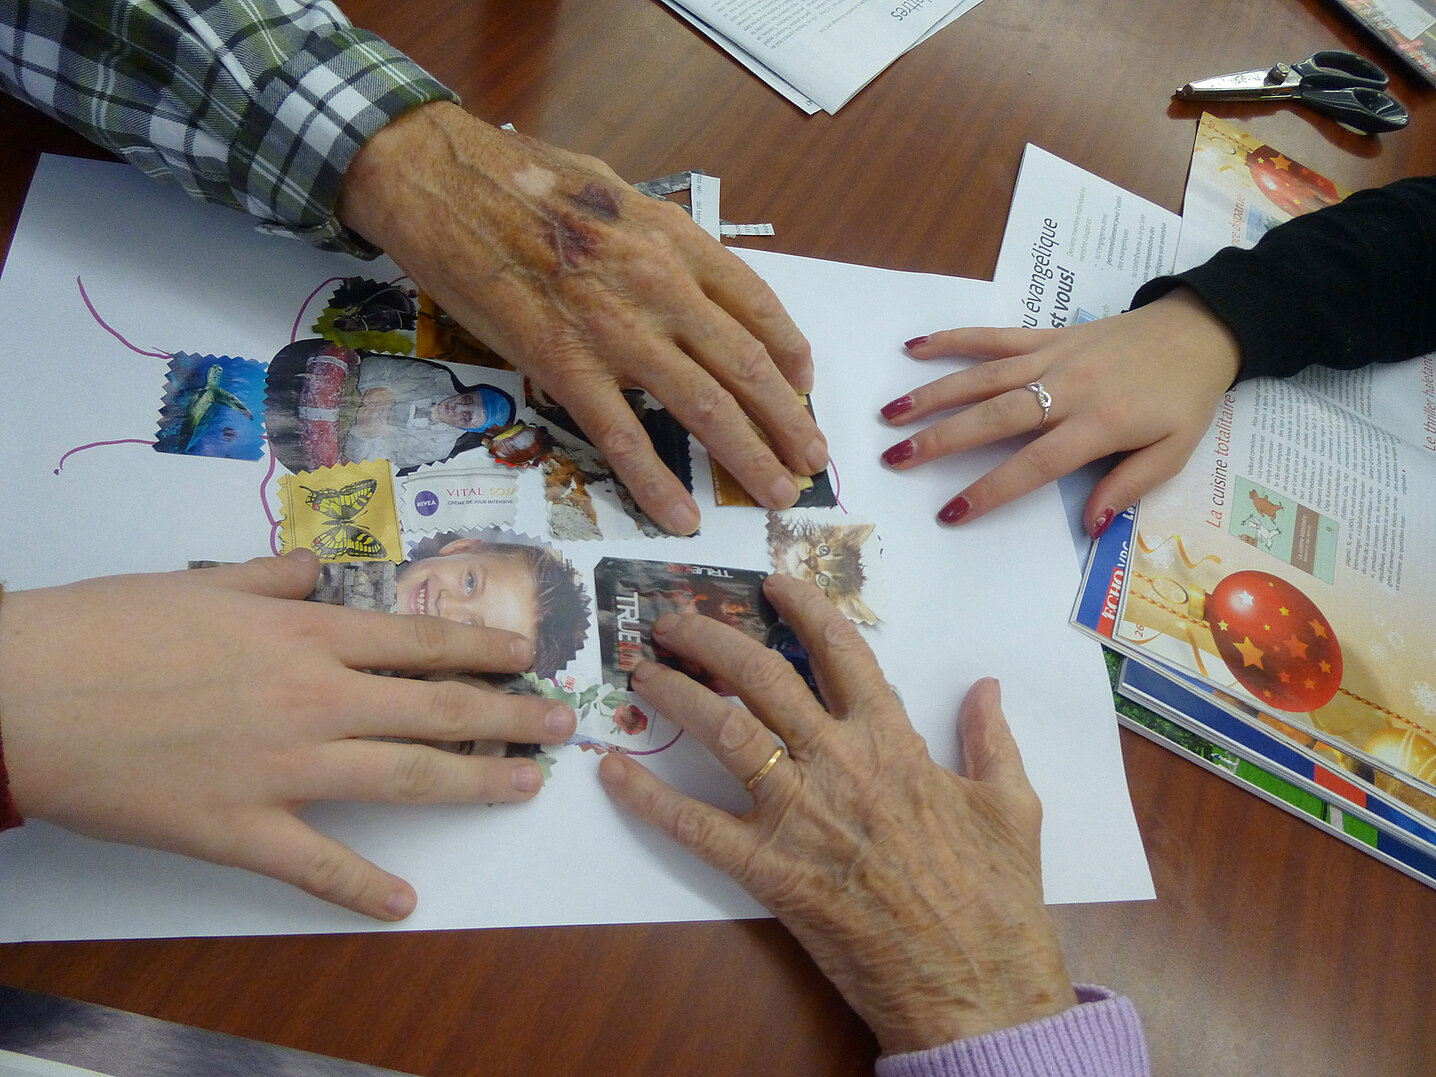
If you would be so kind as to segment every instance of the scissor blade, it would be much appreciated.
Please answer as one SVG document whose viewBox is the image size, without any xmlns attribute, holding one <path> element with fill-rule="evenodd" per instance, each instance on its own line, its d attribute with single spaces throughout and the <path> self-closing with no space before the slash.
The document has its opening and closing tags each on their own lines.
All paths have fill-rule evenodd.
<svg viewBox="0 0 1436 1077">
<path fill-rule="evenodd" d="M 1293 96 L 1300 82 L 1300 77 L 1293 74 L 1278 77 L 1274 69 L 1259 69 L 1228 74 L 1188 83 L 1173 93 L 1175 97 L 1185 99 L 1217 99 L 1246 100 L 1289 97 Z"/>
</svg>

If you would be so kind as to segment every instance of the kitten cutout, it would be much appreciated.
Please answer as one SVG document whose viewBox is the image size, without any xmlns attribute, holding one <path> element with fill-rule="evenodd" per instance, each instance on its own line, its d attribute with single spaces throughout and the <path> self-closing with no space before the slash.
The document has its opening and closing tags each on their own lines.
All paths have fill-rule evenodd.
<svg viewBox="0 0 1436 1077">
<path fill-rule="evenodd" d="M 865 603 L 862 593 L 867 579 L 862 548 L 874 532 L 874 524 L 845 524 L 816 519 L 807 514 L 770 512 L 766 513 L 768 548 L 774 571 L 815 584 L 849 619 L 864 624 L 876 624 L 880 617 Z"/>
</svg>

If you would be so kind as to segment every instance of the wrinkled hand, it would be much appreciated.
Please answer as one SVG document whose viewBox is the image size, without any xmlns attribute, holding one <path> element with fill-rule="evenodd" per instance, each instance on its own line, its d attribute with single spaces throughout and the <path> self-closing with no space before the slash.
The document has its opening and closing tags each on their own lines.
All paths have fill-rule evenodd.
<svg viewBox="0 0 1436 1077">
<path fill-rule="evenodd" d="M 307 553 L 209 569 L 97 579 L 61 587 L 5 594 L 0 604 L 0 720 L 12 794 L 22 816 L 48 820 L 93 837 L 169 850 L 270 875 L 344 907 L 387 921 L 405 917 L 417 902 L 411 887 L 295 817 L 300 806 L 315 800 L 478 803 L 528 800 L 542 785 L 542 771 L 530 760 L 461 756 L 429 747 L 362 739 L 381 736 L 443 741 L 495 739 L 524 743 L 559 743 L 574 731 L 574 714 L 556 703 L 459 684 L 377 676 L 361 669 L 519 671 L 532 661 L 532 644 L 517 635 L 430 618 L 372 613 L 301 601 L 315 586 L 319 562 Z"/>
<path fill-rule="evenodd" d="M 639 194 L 602 163 L 484 124 L 452 104 L 435 103 L 414 110 L 373 136 L 347 171 L 338 210 L 345 224 L 388 252 L 449 314 L 526 374 L 580 424 L 650 516 L 675 533 L 690 533 L 700 524 L 693 497 L 659 459 L 620 390 L 640 385 L 672 412 L 763 506 L 788 508 L 799 496 L 793 473 L 812 474 L 827 465 L 826 443 L 797 396 L 812 388 L 810 347 L 769 288 L 742 261 L 702 231 L 681 207 Z M 778 455 L 754 431 L 745 413 L 766 433 Z"/>
<path fill-rule="evenodd" d="M 633 688 L 692 733 L 740 780 L 751 779 L 772 755 L 776 733 L 788 751 L 753 788 L 754 808 L 741 819 L 678 793 L 630 758 L 610 753 L 599 770 L 610 793 L 626 808 L 732 876 L 781 919 L 876 1034 L 886 1053 L 923 1049 L 1057 1013 L 1076 1001 L 1042 897 L 1039 845 L 1041 811 L 1000 708 L 996 681 L 979 681 L 961 707 L 964 778 L 933 763 L 858 631 L 813 586 L 775 575 L 766 583 L 767 596 L 808 648 L 828 711 L 823 709 L 785 660 L 728 626 L 697 616 L 659 618 L 654 640 L 738 686 L 749 713 L 665 666 L 646 662 L 633 673 Z"/>
<path fill-rule="evenodd" d="M 973 328 L 944 331 L 910 343 L 909 353 L 922 360 L 951 355 L 986 360 L 932 382 L 884 406 L 883 416 L 900 427 L 953 408 L 961 408 L 885 451 L 883 459 L 900 470 L 1036 429 L 1043 414 L 1029 383 L 1041 382 L 1053 400 L 1042 432 L 948 502 L 937 515 L 944 524 L 973 519 L 1091 462 L 1115 453 L 1127 454 L 1095 487 L 1084 510 L 1084 522 L 1089 534 L 1099 536 L 1115 516 L 1182 468 L 1207 429 L 1223 394 L 1239 372 L 1240 348 L 1234 335 L 1191 290 L 1179 288 L 1149 305 L 1105 319 L 1055 330 Z"/>
</svg>

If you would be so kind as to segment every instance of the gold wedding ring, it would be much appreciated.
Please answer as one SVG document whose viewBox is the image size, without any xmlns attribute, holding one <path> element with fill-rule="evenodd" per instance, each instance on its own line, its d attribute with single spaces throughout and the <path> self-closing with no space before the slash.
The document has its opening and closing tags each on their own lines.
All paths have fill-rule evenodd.
<svg viewBox="0 0 1436 1077">
<path fill-rule="evenodd" d="M 784 747 L 780 745 L 774 751 L 767 761 L 745 783 L 745 789 L 751 792 L 764 779 L 779 760 L 785 753 Z"/>
</svg>

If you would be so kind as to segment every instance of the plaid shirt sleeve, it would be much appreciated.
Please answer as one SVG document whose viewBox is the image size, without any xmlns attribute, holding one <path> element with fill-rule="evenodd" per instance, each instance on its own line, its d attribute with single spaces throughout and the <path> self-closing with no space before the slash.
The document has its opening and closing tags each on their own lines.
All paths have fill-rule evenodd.
<svg viewBox="0 0 1436 1077">
<path fill-rule="evenodd" d="M 0 86 L 129 161 L 150 176 L 175 180 L 194 197 L 235 207 L 258 219 L 260 231 L 297 237 L 324 248 L 372 256 L 374 249 L 342 227 L 334 213 L 342 176 L 362 144 L 387 123 L 420 103 L 458 99 L 413 62 L 372 33 L 356 29 L 329 0 L 227 0 L 187 3 L 159 0 L 0 0 Z"/>
</svg>

